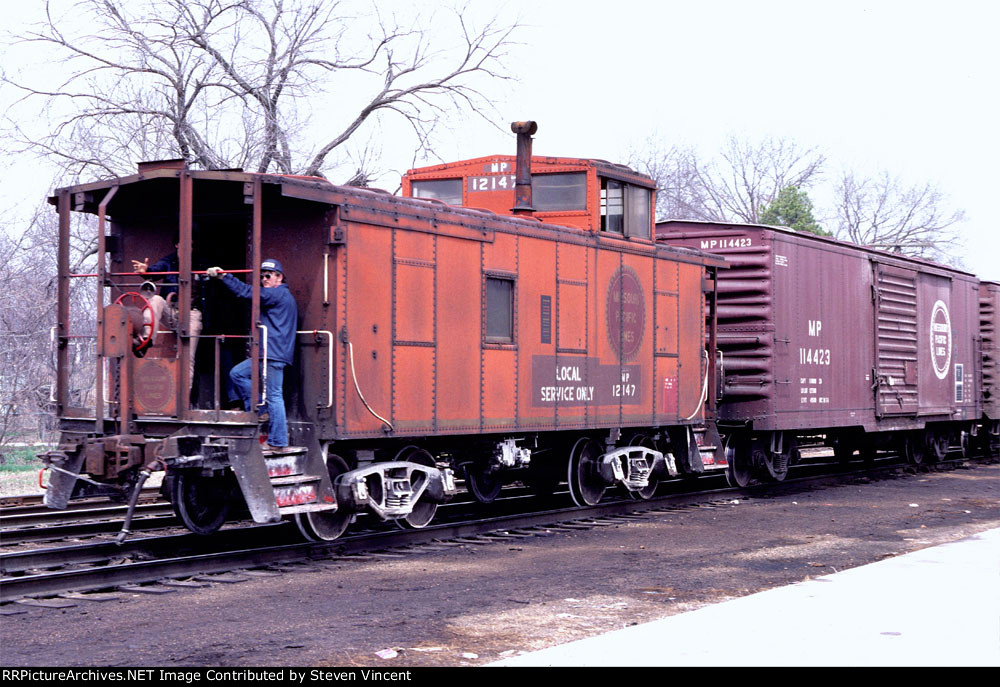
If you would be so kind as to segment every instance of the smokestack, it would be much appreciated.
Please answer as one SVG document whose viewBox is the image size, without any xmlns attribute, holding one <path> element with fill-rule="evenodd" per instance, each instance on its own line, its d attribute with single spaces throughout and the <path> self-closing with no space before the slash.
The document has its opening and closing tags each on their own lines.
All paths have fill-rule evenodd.
<svg viewBox="0 0 1000 687">
<path fill-rule="evenodd" d="M 524 121 L 511 123 L 511 129 L 517 136 L 516 170 L 515 185 L 515 204 L 511 211 L 515 214 L 530 214 L 534 212 L 532 204 L 531 171 L 532 137 L 537 131 L 537 123 L 533 121 Z"/>
</svg>

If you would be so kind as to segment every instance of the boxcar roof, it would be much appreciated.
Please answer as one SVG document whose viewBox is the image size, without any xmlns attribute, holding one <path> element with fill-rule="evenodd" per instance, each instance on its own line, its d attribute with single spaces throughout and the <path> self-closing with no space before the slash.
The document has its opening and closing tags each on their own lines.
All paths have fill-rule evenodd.
<svg viewBox="0 0 1000 687">
<path fill-rule="evenodd" d="M 815 241 L 849 250 L 862 252 L 885 258 L 918 264 L 928 267 L 974 276 L 974 274 L 963 269 L 900 253 L 825 236 L 796 231 L 788 227 L 762 224 L 697 220 L 669 219 L 655 222 L 657 237 L 667 234 L 680 238 L 693 238 L 702 236 L 708 229 L 741 231 L 752 230 L 770 231 L 802 241 Z M 692 231 L 672 230 L 671 226 L 682 227 L 688 225 L 703 227 Z M 662 226 L 667 231 L 661 231 Z"/>
</svg>

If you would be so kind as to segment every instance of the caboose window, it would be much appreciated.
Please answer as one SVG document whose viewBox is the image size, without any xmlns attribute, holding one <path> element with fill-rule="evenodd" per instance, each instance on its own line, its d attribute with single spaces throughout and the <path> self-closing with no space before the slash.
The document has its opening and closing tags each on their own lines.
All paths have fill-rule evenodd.
<svg viewBox="0 0 1000 687">
<path fill-rule="evenodd" d="M 647 238 L 651 238 L 650 205 L 650 191 L 645 188 L 626 184 L 626 202 L 625 231 L 626 235 Z"/>
<path fill-rule="evenodd" d="M 601 231 L 624 233 L 624 184 L 611 179 L 602 179 L 601 200 Z"/>
<path fill-rule="evenodd" d="M 416 181 L 412 182 L 412 195 L 416 198 L 425 198 L 436 199 L 448 204 L 458 206 L 462 206 L 462 181 L 459 177 L 455 179 L 440 179 Z"/>
<path fill-rule="evenodd" d="M 536 174 L 532 176 L 532 203 L 536 211 L 586 210 L 586 173 L 559 173 L 557 174 Z"/>
<path fill-rule="evenodd" d="M 491 343 L 513 343 L 513 304 L 514 280 L 505 278 L 486 277 L 486 342 Z"/>
</svg>

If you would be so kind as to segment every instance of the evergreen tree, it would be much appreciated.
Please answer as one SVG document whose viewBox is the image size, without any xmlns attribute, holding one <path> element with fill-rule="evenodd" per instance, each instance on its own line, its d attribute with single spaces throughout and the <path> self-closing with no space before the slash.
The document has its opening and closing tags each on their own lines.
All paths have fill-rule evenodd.
<svg viewBox="0 0 1000 687">
<path fill-rule="evenodd" d="M 796 186 L 786 186 L 780 190 L 777 196 L 764 208 L 759 217 L 759 222 L 763 224 L 789 227 L 797 231 L 813 233 L 822 236 L 831 236 L 832 232 L 824 231 L 813 216 L 813 205 L 806 192 L 801 190 Z"/>
</svg>

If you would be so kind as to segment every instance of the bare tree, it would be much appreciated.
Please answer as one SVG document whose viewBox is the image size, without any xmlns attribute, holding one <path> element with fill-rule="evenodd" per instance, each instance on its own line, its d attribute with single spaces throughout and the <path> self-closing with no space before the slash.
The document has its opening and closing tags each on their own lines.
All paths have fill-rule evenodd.
<svg viewBox="0 0 1000 687">
<path fill-rule="evenodd" d="M 43 418 L 54 370 L 48 352 L 50 322 L 54 316 L 54 281 L 46 280 L 43 274 L 54 271 L 54 265 L 36 263 L 43 253 L 36 244 L 32 233 L 26 232 L 16 239 L 10 237 L 4 226 L 0 233 L 0 279 L 5 286 L 0 292 L 0 448 L 13 440 L 37 437 L 38 422 Z"/>
<path fill-rule="evenodd" d="M 676 146 L 665 147 L 659 138 L 651 137 L 639 148 L 630 150 L 626 157 L 630 166 L 650 176 L 657 184 L 656 213 L 657 219 L 689 219 L 712 220 L 717 218 L 708 212 L 708 199 L 699 179 L 699 162 L 695 151 L 691 148 Z"/>
<path fill-rule="evenodd" d="M 654 140 L 647 141 L 642 153 L 633 152 L 630 158 L 632 166 L 653 177 L 659 186 L 657 213 L 660 218 L 695 219 L 714 221 L 758 222 L 762 211 L 787 187 L 807 188 L 818 179 L 826 158 L 814 148 L 802 148 L 791 140 L 770 138 L 756 143 L 742 141 L 731 135 L 715 159 L 701 160 L 692 149 L 674 146 L 665 149 Z"/>
<path fill-rule="evenodd" d="M 46 433 L 55 426 L 52 411 L 55 378 L 55 343 L 52 325 L 56 318 L 57 285 L 55 257 L 58 246 L 58 217 L 46 203 L 40 201 L 24 227 L 13 210 L 0 214 L 0 282 L 5 286 L 0 292 L 0 447 L 12 441 L 46 439 Z M 68 389 L 75 405 L 87 405 L 93 402 L 95 378 L 93 373 L 96 350 L 96 295 L 93 279 L 71 279 L 69 292 L 70 322 Z M 91 216 L 75 213 L 70 223 L 70 273 L 93 273 L 96 266 L 96 223 Z"/>
<path fill-rule="evenodd" d="M 55 121 L 50 133 L 40 136 L 11 122 L 11 133 L 24 145 L 60 160 L 65 173 L 114 175 L 131 170 L 136 159 L 182 157 L 205 169 L 241 167 L 261 172 L 323 174 L 345 159 L 343 145 L 367 126 L 369 136 L 391 116 L 405 122 L 419 146 L 425 146 L 444 113 L 460 110 L 486 116 L 491 112 L 489 100 L 480 89 L 491 81 L 509 79 L 502 66 L 519 25 L 494 18 L 474 28 L 461 7 L 444 16 L 397 18 L 372 7 L 331 0 L 151 0 L 141 4 L 115 0 L 80 0 L 73 12 L 56 17 L 49 7 L 46 21 L 22 39 L 42 45 L 64 62 L 64 81 L 51 87 L 6 76 L 4 80 L 25 92 L 21 104 L 42 100 Z M 333 101 L 336 106 L 321 112 L 321 103 Z"/>
<path fill-rule="evenodd" d="M 720 154 L 720 161 L 699 171 L 699 178 L 708 198 L 711 211 L 720 218 L 734 218 L 751 223 L 758 222 L 762 210 L 776 198 L 782 189 L 788 187 L 807 188 L 815 181 L 825 161 L 825 157 L 814 148 L 803 149 L 791 140 L 770 138 L 757 143 L 749 143 L 731 136 Z"/>
<path fill-rule="evenodd" d="M 873 178 L 860 178 L 853 173 L 845 172 L 836 188 L 837 237 L 853 242 L 960 266 L 960 260 L 952 255 L 960 243 L 956 225 L 964 219 L 964 211 L 947 209 L 945 195 L 930 183 L 908 186 L 887 172 Z"/>
</svg>

